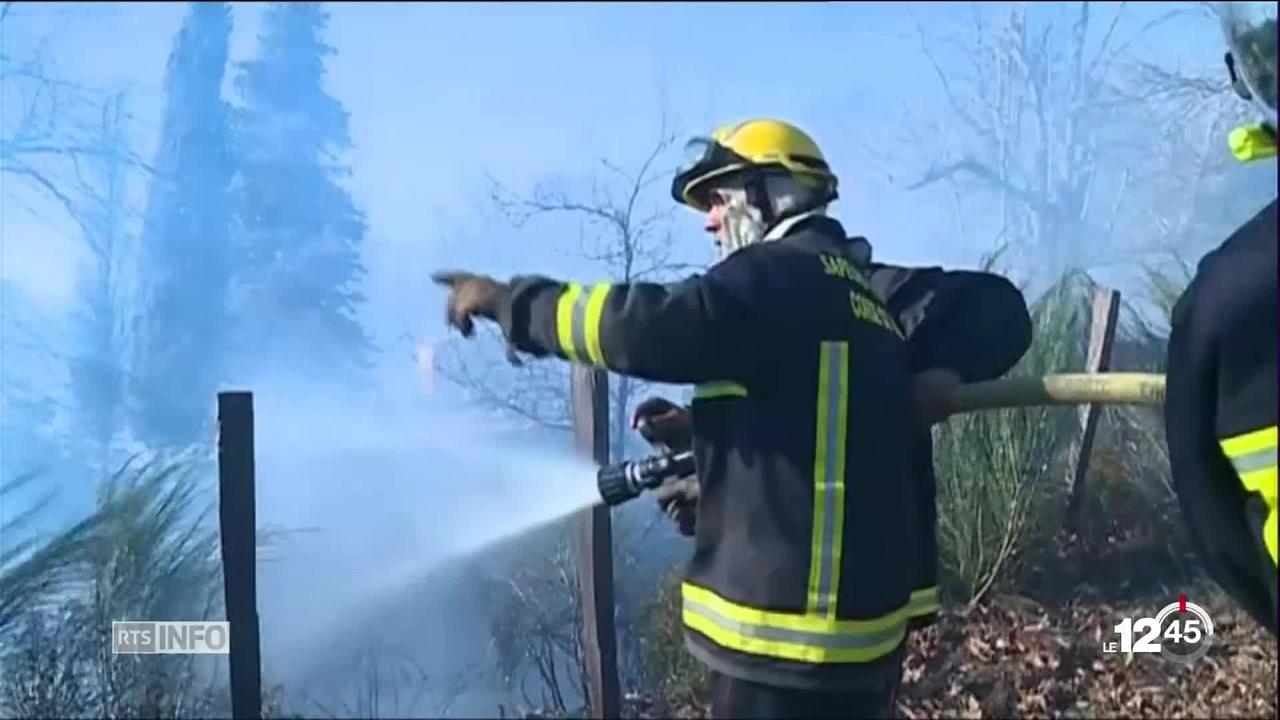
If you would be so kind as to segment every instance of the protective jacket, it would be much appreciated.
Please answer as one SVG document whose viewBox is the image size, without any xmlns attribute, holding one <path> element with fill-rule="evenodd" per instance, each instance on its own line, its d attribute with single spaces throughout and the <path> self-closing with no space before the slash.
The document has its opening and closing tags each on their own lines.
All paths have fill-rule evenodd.
<svg viewBox="0 0 1280 720">
<path fill-rule="evenodd" d="M 1008 280 L 992 273 L 972 271 L 946 271 L 937 267 L 910 268 L 873 262 L 870 243 L 863 237 L 850 238 L 851 250 L 908 338 L 911 372 L 917 373 L 936 368 L 952 370 L 966 383 L 994 380 L 1013 368 L 1029 348 L 1032 337 L 1032 322 L 1022 292 Z M 934 621 L 939 605 L 937 578 L 938 563 L 936 485 L 931 433 L 925 429 L 916 433 L 912 452 L 913 478 L 916 485 L 917 522 L 923 530 L 914 567 L 917 574 L 912 597 L 912 626 L 924 626 Z"/>
<path fill-rule="evenodd" d="M 1173 484 L 1193 540 L 1212 577 L 1263 626 L 1277 632 L 1277 338 L 1277 206 L 1275 200 L 1200 262 L 1196 275 L 1174 308 L 1169 342 L 1165 415 Z"/>
<path fill-rule="evenodd" d="M 509 342 L 523 352 L 560 357 L 659 382 L 696 385 L 693 407 L 693 445 L 701 490 L 695 547 L 683 586 L 683 618 L 689 650 L 714 670 L 730 676 L 777 686 L 824 688 L 861 685 L 904 640 L 919 534 L 909 455 L 913 423 L 907 350 L 899 328 L 853 261 L 842 228 L 835 220 L 806 214 L 780 223 L 765 241 L 737 251 L 704 273 L 671 285 L 640 283 L 583 286 L 539 278 L 516 278 L 499 319 Z"/>
</svg>

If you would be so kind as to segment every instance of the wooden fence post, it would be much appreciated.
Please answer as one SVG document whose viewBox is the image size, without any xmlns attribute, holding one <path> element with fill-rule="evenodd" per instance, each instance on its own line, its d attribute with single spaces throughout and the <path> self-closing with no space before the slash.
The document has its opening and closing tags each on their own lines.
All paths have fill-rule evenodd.
<svg viewBox="0 0 1280 720">
<path fill-rule="evenodd" d="M 617 666 L 610 507 L 600 503 L 582 512 L 575 518 L 577 575 L 582 613 L 583 670 L 587 681 L 589 718 L 618 718 L 620 711 L 620 687 Z M 598 465 L 609 462 L 608 405 L 608 381 L 606 372 L 583 366 L 574 366 L 571 378 L 571 393 L 576 447 L 579 453 L 590 456 Z"/>
<path fill-rule="evenodd" d="M 1097 286 L 1093 292 L 1091 327 L 1086 361 L 1085 372 L 1092 373 L 1105 372 L 1110 369 L 1112 352 L 1118 319 L 1120 295 L 1118 291 Z M 1068 508 L 1068 523 L 1074 528 L 1083 498 L 1092 447 L 1102 407 L 1092 402 L 1078 408 L 1081 434 L 1069 459 L 1066 481 L 1070 489 L 1070 496 Z"/>
<path fill-rule="evenodd" d="M 233 719 L 244 720 L 260 718 L 262 709 L 259 634 L 259 626 L 256 604 L 256 527 L 253 400 L 250 392 L 223 392 L 218 394 L 218 448 L 220 541 L 224 580 L 224 599 L 230 637 L 229 674 Z"/>
</svg>

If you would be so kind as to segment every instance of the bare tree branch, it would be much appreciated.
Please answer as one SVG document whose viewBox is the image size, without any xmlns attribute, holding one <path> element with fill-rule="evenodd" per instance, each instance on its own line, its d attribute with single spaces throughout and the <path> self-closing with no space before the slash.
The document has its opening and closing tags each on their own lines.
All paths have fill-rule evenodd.
<svg viewBox="0 0 1280 720">
<path fill-rule="evenodd" d="M 76 218 L 79 213 L 77 206 L 65 193 L 60 190 L 54 182 L 39 171 L 34 169 L 17 159 L 13 159 L 8 162 L 0 162 L 0 173 L 12 175 L 27 179 L 42 189 L 62 206 L 71 218 Z"/>
<path fill-rule="evenodd" d="M 105 109 L 112 101 L 101 99 L 98 94 L 81 85 L 57 78 L 49 70 L 50 62 L 39 47 L 29 58 L 17 59 L 7 54 L 0 54 L 0 81 L 21 109 L 12 123 L 7 123 L 0 134 L 0 173 L 24 181 L 7 188 L 13 197 L 13 190 L 24 185 L 35 189 L 61 206 L 72 220 L 82 223 L 82 206 L 72 195 L 84 195 L 90 186 L 83 177 L 80 165 L 84 159 L 109 159 L 148 173 L 154 170 L 130 149 L 119 143 L 109 145 L 98 142 Z M 12 6 L 10 2 L 0 8 L 6 17 Z M 73 193 L 70 186 L 75 186 L 80 192 Z"/>
<path fill-rule="evenodd" d="M 1150 132 L 1144 138 L 1137 130 L 1155 103 L 1174 103 L 1164 112 L 1184 118 L 1203 113 L 1204 105 L 1225 88 L 1225 84 L 1144 63 L 1119 64 L 1132 43 L 1168 21 L 1200 12 L 1180 9 L 1162 13 L 1133 31 L 1121 31 L 1128 8 L 1120 4 L 1104 22 L 1098 22 L 1096 5 L 1085 3 L 1050 7 L 1018 3 L 995 9 L 986 5 L 972 6 L 972 18 L 958 44 L 949 36 L 927 30 L 913 11 L 911 15 L 922 53 L 937 78 L 948 119 L 962 131 L 946 130 L 946 119 L 916 127 L 916 133 L 909 141 L 928 160 L 907 189 L 919 189 L 944 181 L 950 188 L 957 223 L 963 226 L 966 206 L 986 196 L 997 203 L 986 232 L 1039 258 L 1036 263 L 1045 268 L 1081 256 L 1081 238 L 1090 238 L 1089 246 L 1115 253 L 1117 233 L 1123 232 L 1121 218 L 1150 182 L 1133 168 L 1151 164 L 1119 161 L 1120 133 L 1133 129 L 1133 153 L 1150 153 Z M 961 193 L 961 182 L 976 183 L 982 193 Z M 960 226 L 961 234 L 977 230 Z"/>
<path fill-rule="evenodd" d="M 911 6 L 907 8 L 916 29 L 920 42 L 922 51 L 929 62 L 942 87 L 949 106 L 953 112 L 977 134 L 985 136 L 989 134 L 989 130 L 976 120 L 966 107 L 952 87 L 948 73 L 944 71 L 941 63 L 933 52 L 927 40 L 927 35 L 922 24 Z"/>
<path fill-rule="evenodd" d="M 579 218 L 579 256 L 604 265 L 610 277 L 619 282 L 655 279 L 694 269 L 690 264 L 670 261 L 674 237 L 670 229 L 673 210 L 664 204 L 651 212 L 643 209 L 648 191 L 664 175 L 655 170 L 659 160 L 671 147 L 676 138 L 667 131 L 665 117 L 658 138 L 634 170 L 630 171 L 605 158 L 599 161 L 608 176 L 619 179 L 615 184 L 605 183 L 598 177 L 592 179 L 586 197 L 571 194 L 562 189 L 539 185 L 528 195 L 521 195 L 510 190 L 492 176 L 488 178 L 491 201 L 515 227 L 522 228 L 533 220 L 558 216 Z M 553 419 L 546 414 L 547 402 L 540 403 L 541 410 L 534 412 L 529 407 L 536 402 L 533 391 L 525 392 L 519 400 L 513 400 L 508 392 L 478 387 L 479 384 L 501 382 L 495 375 L 491 363 L 489 371 L 481 372 L 466 367 L 467 363 L 476 364 L 475 360 L 463 360 L 459 354 L 442 374 L 490 406 L 543 425 L 560 428 L 569 426 L 567 406 L 551 408 L 553 412 L 565 412 L 564 416 Z M 627 388 L 627 397 L 619 397 L 615 412 L 625 414 L 632 396 L 646 385 L 636 381 L 615 381 L 615 385 Z M 522 389 L 553 390 L 528 382 L 526 378 L 518 384 Z M 620 450 L 623 439 L 615 436 L 615 450 Z M 566 389 L 559 387 L 552 391 L 562 396 Z"/>
</svg>

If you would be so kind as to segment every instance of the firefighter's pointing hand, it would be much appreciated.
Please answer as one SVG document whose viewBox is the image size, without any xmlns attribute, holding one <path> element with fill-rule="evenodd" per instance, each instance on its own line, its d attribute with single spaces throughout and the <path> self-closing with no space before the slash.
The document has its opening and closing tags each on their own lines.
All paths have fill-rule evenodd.
<svg viewBox="0 0 1280 720">
<path fill-rule="evenodd" d="M 433 281 L 450 289 L 446 307 L 446 323 L 459 330 L 464 337 L 470 337 L 474 331 L 474 317 L 480 317 L 496 321 L 501 307 L 506 300 L 510 292 L 509 284 L 499 282 L 489 277 L 460 271 L 440 271 L 431 276 Z"/>
</svg>

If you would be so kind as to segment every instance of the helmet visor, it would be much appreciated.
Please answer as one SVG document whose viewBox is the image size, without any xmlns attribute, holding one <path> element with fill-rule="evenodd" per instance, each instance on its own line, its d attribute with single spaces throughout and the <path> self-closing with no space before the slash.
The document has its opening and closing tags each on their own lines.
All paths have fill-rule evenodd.
<svg viewBox="0 0 1280 720">
<path fill-rule="evenodd" d="M 713 177 L 730 174 L 732 171 L 750 164 L 749 160 L 711 138 L 698 137 L 690 140 L 685 144 L 683 162 L 676 172 L 673 180 L 672 193 L 674 200 L 683 203 L 688 202 L 700 210 L 705 210 L 708 206 L 707 194 L 710 189 L 709 180 Z"/>
<path fill-rule="evenodd" d="M 688 169 L 711 158 L 719 145 L 709 138 L 699 137 L 688 140 L 683 149 L 683 161 L 680 169 Z"/>
<path fill-rule="evenodd" d="M 1269 112 L 1269 120 L 1275 122 L 1277 103 L 1277 16 L 1276 4 L 1271 2 L 1245 2 L 1241 3 L 1225 3 L 1222 14 L 1223 26 L 1229 48 L 1237 72 L 1255 100 Z"/>
</svg>

